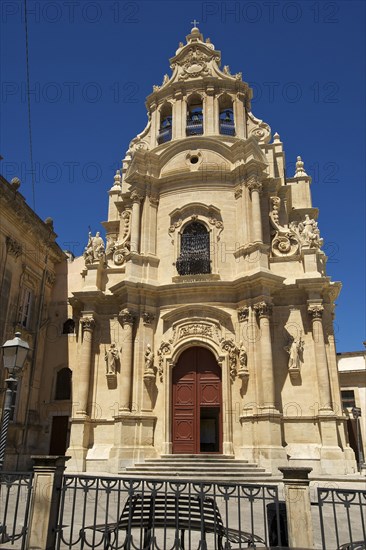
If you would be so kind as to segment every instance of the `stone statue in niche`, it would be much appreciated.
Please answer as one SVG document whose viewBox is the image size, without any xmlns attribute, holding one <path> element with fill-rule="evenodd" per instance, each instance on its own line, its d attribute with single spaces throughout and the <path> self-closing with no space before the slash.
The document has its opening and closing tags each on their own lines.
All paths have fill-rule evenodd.
<svg viewBox="0 0 366 550">
<path fill-rule="evenodd" d="M 293 337 L 292 341 L 289 345 L 284 348 L 289 355 L 288 367 L 289 371 L 300 372 L 301 363 L 304 344 L 301 335 Z"/>
<path fill-rule="evenodd" d="M 239 345 L 239 366 L 238 377 L 242 379 L 245 379 L 249 377 L 249 373 L 247 365 L 247 351 L 244 345 L 244 341 L 241 341 Z"/>
<path fill-rule="evenodd" d="M 107 375 L 115 375 L 116 373 L 117 368 L 117 364 L 119 357 L 119 353 L 115 343 L 113 343 L 112 342 L 108 350 L 105 349 L 106 372 Z"/>
<path fill-rule="evenodd" d="M 83 254 L 86 266 L 87 265 L 91 264 L 97 261 L 103 257 L 105 253 L 105 249 L 104 242 L 98 231 L 94 238 L 90 231 L 89 233 L 88 243 Z"/>
<path fill-rule="evenodd" d="M 147 344 L 147 347 L 145 353 L 145 372 L 150 372 L 152 369 L 153 371 L 153 365 L 154 355 L 151 348 L 150 344 Z"/>
</svg>

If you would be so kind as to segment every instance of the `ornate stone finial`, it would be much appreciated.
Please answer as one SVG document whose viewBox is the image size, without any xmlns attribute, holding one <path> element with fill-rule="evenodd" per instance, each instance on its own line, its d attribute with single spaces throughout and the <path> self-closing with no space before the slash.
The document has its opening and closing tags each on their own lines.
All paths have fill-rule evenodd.
<svg viewBox="0 0 366 550">
<path fill-rule="evenodd" d="M 324 311 L 324 309 L 323 305 L 319 304 L 309 304 L 308 307 L 308 312 L 310 316 L 311 316 L 313 320 L 317 319 L 321 319 Z"/>
<path fill-rule="evenodd" d="M 301 156 L 297 156 L 296 169 L 294 178 L 295 177 L 306 177 L 308 176 L 304 168 L 304 163 L 301 158 Z"/>
<path fill-rule="evenodd" d="M 51 217 L 47 217 L 44 221 L 45 224 L 52 230 L 53 230 L 53 223 L 54 223 L 52 218 Z"/>
<path fill-rule="evenodd" d="M 255 304 L 254 304 L 253 308 L 255 312 L 258 316 L 260 318 L 264 317 L 268 317 L 271 315 L 272 311 L 272 306 L 266 302 L 262 301 Z"/>
<path fill-rule="evenodd" d="M 105 346 L 105 349 L 106 375 L 108 376 L 112 375 L 116 375 L 117 365 L 117 364 L 119 360 L 119 352 L 117 348 L 115 343 L 111 343 L 111 344 L 108 350 L 107 350 Z"/>
<path fill-rule="evenodd" d="M 10 182 L 13 188 L 16 190 L 20 187 L 21 183 L 21 180 L 17 177 L 13 177 L 15 178 L 12 178 L 11 182 Z"/>
<path fill-rule="evenodd" d="M 116 173 L 114 177 L 114 186 L 120 187 L 121 185 L 121 172 L 120 170 L 116 170 Z"/>
<path fill-rule="evenodd" d="M 91 316 L 85 316 L 80 319 L 80 321 L 82 328 L 83 332 L 86 331 L 93 331 L 95 326 L 95 321 L 93 317 Z"/>
<path fill-rule="evenodd" d="M 119 313 L 118 316 L 123 325 L 126 324 L 133 325 L 134 321 L 134 317 L 132 312 L 127 308 L 123 308 Z"/>
<path fill-rule="evenodd" d="M 276 132 L 273 137 L 273 141 L 276 142 L 280 142 L 280 135 Z"/>
<path fill-rule="evenodd" d="M 246 321 L 249 317 L 249 307 L 245 306 L 238 308 L 237 312 L 239 323 Z"/>
</svg>

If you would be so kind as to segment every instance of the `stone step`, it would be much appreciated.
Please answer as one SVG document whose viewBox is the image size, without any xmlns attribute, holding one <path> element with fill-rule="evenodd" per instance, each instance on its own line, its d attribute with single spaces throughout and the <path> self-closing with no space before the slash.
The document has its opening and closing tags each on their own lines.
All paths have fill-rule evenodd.
<svg viewBox="0 0 366 550">
<path fill-rule="evenodd" d="M 196 457 L 192 458 L 186 455 L 181 456 L 183 457 L 175 458 L 162 457 L 160 458 L 149 458 L 145 459 L 146 462 L 153 463 L 163 462 L 166 463 L 180 463 L 184 462 L 197 463 L 212 464 L 221 463 L 229 465 L 237 463 L 242 464 L 247 464 L 249 461 L 241 459 L 235 459 L 215 458 L 210 457 L 210 459 L 200 457 Z"/>
<path fill-rule="evenodd" d="M 128 467 L 127 470 L 133 470 L 137 468 L 145 470 L 151 470 L 158 471 L 162 470 L 167 471 L 201 471 L 203 466 L 205 466 L 205 472 L 220 471 L 227 471 L 232 472 L 237 471 L 242 472 L 255 470 L 258 471 L 265 471 L 265 468 L 258 468 L 256 464 L 236 465 L 237 464 L 230 465 L 229 469 L 227 465 L 209 465 L 211 466 L 185 463 L 179 464 L 179 466 L 175 467 L 171 464 L 154 464 L 153 468 L 150 464 L 149 464 L 143 463 L 137 463 L 132 467 Z"/>
<path fill-rule="evenodd" d="M 186 459 L 210 461 L 211 460 L 239 460 L 235 459 L 234 455 L 230 455 L 212 454 L 213 453 L 208 454 L 200 453 L 199 455 L 189 454 L 165 455 L 160 455 L 160 458 L 149 458 L 149 460 L 186 460 Z"/>
<path fill-rule="evenodd" d="M 121 475 L 125 475 L 129 479 L 131 478 L 162 479 L 166 480 L 179 478 L 193 482 L 196 480 L 202 480 L 210 482 L 231 481 L 235 482 L 244 481 L 248 479 L 269 478 L 270 474 L 265 471 L 255 471 L 246 473 L 239 476 L 233 476 L 233 474 L 228 472 L 216 473 L 211 473 L 208 476 L 207 472 L 170 472 L 165 472 L 141 471 L 137 469 L 134 472 L 128 471 L 121 472 Z"/>
<path fill-rule="evenodd" d="M 236 459 L 230 455 L 215 455 L 209 454 L 189 455 L 185 454 L 183 455 L 164 455 L 160 458 L 150 458 L 136 464 L 127 468 L 122 474 L 133 478 L 158 479 L 173 479 L 192 480 L 212 482 L 234 482 L 270 478 L 271 474 L 261 467 L 254 463 L 241 459 Z"/>
</svg>

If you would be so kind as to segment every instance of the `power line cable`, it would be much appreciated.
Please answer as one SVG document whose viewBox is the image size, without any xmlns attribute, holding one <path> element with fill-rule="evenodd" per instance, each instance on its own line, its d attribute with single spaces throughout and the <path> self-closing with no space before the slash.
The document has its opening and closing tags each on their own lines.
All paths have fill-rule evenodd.
<svg viewBox="0 0 366 550">
<path fill-rule="evenodd" d="M 30 152 L 31 173 L 32 187 L 33 209 L 34 211 L 36 206 L 35 199 L 35 178 L 33 158 L 32 132 L 31 121 L 31 113 L 30 90 L 30 81 L 29 58 L 28 35 L 27 7 L 27 0 L 24 0 L 25 26 L 26 57 L 27 88 L 28 117 L 29 142 Z"/>
</svg>

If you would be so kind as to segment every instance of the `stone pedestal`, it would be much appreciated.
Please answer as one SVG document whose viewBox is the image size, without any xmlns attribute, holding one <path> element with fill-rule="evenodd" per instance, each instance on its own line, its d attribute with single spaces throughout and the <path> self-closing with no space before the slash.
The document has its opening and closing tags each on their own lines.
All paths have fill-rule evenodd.
<svg viewBox="0 0 366 550">
<path fill-rule="evenodd" d="M 34 469 L 33 496 L 30 514 L 29 529 L 29 534 L 26 547 L 30 550 L 54 550 L 56 542 L 56 532 L 54 528 L 56 524 L 59 510 L 59 504 L 61 495 L 60 491 L 65 464 L 69 457 L 61 456 L 31 456 L 34 463 Z"/>
<path fill-rule="evenodd" d="M 279 469 L 283 475 L 288 528 L 289 544 L 290 548 L 297 548 L 310 549 L 314 548 L 314 543 L 309 486 L 310 482 L 308 476 L 313 468 L 305 468 L 283 467 Z"/>
</svg>

